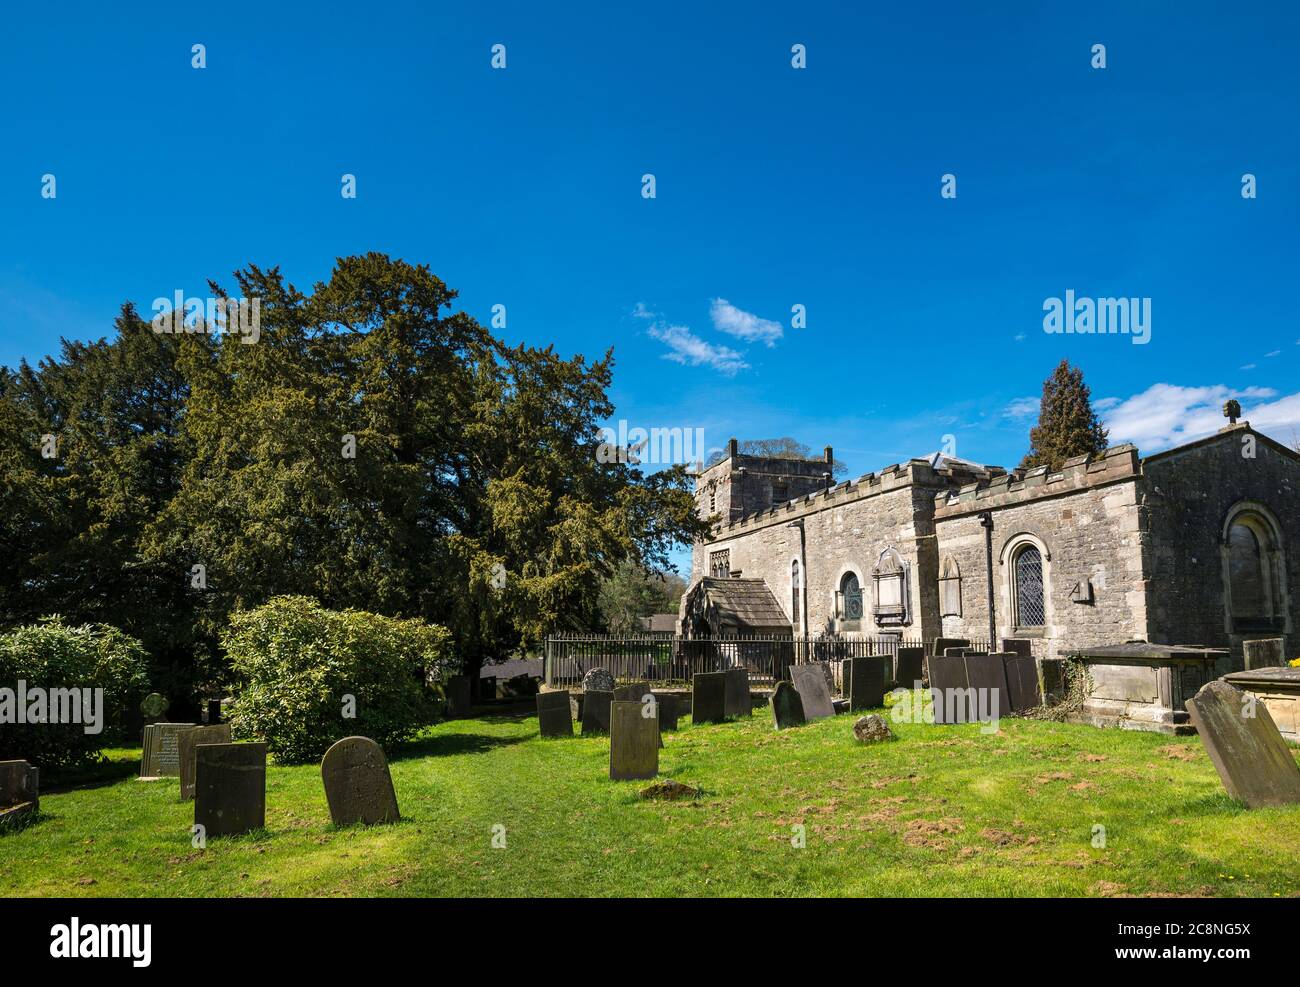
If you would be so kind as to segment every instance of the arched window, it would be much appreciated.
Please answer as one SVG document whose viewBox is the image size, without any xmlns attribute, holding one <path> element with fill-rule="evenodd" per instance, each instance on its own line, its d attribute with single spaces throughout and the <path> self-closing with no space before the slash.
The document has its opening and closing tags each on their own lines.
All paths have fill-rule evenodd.
<svg viewBox="0 0 1300 987">
<path fill-rule="evenodd" d="M 1245 503 L 1233 508 L 1225 522 L 1223 546 L 1226 613 L 1228 630 L 1232 633 L 1275 632 L 1285 630 L 1286 612 L 1285 567 L 1278 525 L 1263 505 Z"/>
<path fill-rule="evenodd" d="M 1017 628 L 1040 627 L 1045 625 L 1045 600 L 1042 557 L 1038 548 L 1031 543 L 1018 549 L 1013 557 L 1013 582 L 1015 623 Z"/>
<path fill-rule="evenodd" d="M 791 572 L 791 602 L 792 624 L 797 631 L 800 626 L 800 587 L 801 589 L 799 563 L 797 559 L 792 561 Z"/>
<path fill-rule="evenodd" d="M 961 616 L 961 599 L 960 572 L 957 561 L 949 555 L 944 557 L 940 567 L 939 581 L 941 616 Z"/>
<path fill-rule="evenodd" d="M 1259 540 L 1249 524 L 1238 521 L 1230 525 L 1228 543 L 1232 615 L 1237 620 L 1252 620 L 1268 616 L 1264 559 Z"/>
<path fill-rule="evenodd" d="M 839 599 L 839 609 L 841 619 L 847 622 L 856 622 L 861 620 L 863 615 L 863 597 L 857 573 L 850 571 L 843 575 L 840 582 Z"/>
</svg>

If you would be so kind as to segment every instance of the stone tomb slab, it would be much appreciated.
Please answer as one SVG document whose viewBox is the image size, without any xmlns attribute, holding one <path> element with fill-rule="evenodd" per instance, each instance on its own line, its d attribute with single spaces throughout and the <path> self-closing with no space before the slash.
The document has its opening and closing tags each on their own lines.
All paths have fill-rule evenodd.
<svg viewBox="0 0 1300 987">
<path fill-rule="evenodd" d="M 747 668 L 735 668 L 725 670 L 724 711 L 727 718 L 742 716 L 752 716 L 752 705 L 750 693 L 749 674 Z"/>
<path fill-rule="evenodd" d="M 582 716 L 582 735 L 597 734 L 608 734 L 611 728 L 610 709 L 614 696 L 613 691 L 589 690 L 584 693 Z"/>
<path fill-rule="evenodd" d="M 645 716 L 646 708 L 641 701 L 616 701 L 611 704 L 610 780 L 652 779 L 658 774 L 658 753 L 660 745 L 660 735 L 657 715 Z"/>
<path fill-rule="evenodd" d="M 806 723 L 802 702 L 798 692 L 789 681 L 778 681 L 769 699 L 769 708 L 772 715 L 774 728 L 778 730 L 802 726 Z"/>
<path fill-rule="evenodd" d="M 932 656 L 929 660 L 929 682 L 932 695 L 935 724 L 951 724 L 968 722 L 973 719 L 974 710 L 969 710 L 969 687 L 964 656 Z"/>
<path fill-rule="evenodd" d="M 384 752 L 375 741 L 364 737 L 347 737 L 333 744 L 323 757 L 321 766 L 322 778 L 332 821 L 337 826 L 347 826 L 359 823 L 370 825 L 397 822 L 400 816 L 391 775 Z"/>
<path fill-rule="evenodd" d="M 266 762 L 267 748 L 266 743 L 233 743 L 212 745 L 195 745 L 196 776 L 194 824 L 204 827 L 205 837 L 235 835 L 265 827 Z"/>
<path fill-rule="evenodd" d="M 806 720 L 810 721 L 833 716 L 835 711 L 822 662 L 812 662 L 791 666 L 790 670 L 792 683 L 800 698 Z"/>
<path fill-rule="evenodd" d="M 1030 655 L 1004 653 L 1003 660 L 1009 693 L 1010 711 L 1018 713 L 1041 705 L 1037 665 L 1036 660 Z"/>
<path fill-rule="evenodd" d="M 696 724 L 724 722 L 726 718 L 726 703 L 727 685 L 726 672 L 701 672 L 693 674 L 692 715 L 692 723 Z"/>
<path fill-rule="evenodd" d="M 970 712 L 973 718 L 984 722 L 998 718 L 1011 712 L 1010 694 L 1005 671 L 1004 658 L 1002 654 L 965 655 L 966 670 L 968 686 L 976 691 L 976 709 Z"/>
<path fill-rule="evenodd" d="M 923 647 L 900 647 L 897 652 L 896 660 L 895 681 L 898 686 L 905 689 L 912 689 L 919 686 L 923 678 L 925 653 Z"/>
<path fill-rule="evenodd" d="M 1300 667 L 1262 668 L 1236 672 L 1223 676 L 1223 681 L 1254 695 L 1268 708 L 1275 724 L 1285 739 L 1300 744 Z"/>
<path fill-rule="evenodd" d="M 1229 796 L 1253 808 L 1300 803 L 1300 769 L 1264 703 L 1247 701 L 1246 693 L 1225 682 L 1212 681 L 1186 702 L 1188 712 Z"/>
<path fill-rule="evenodd" d="M 855 711 L 882 707 L 889 658 L 885 656 L 853 657 L 845 660 L 846 689 L 850 704 L 850 711 Z"/>
<path fill-rule="evenodd" d="M 184 731 L 194 728 L 197 724 L 189 723 L 179 723 L 159 722 L 145 726 L 140 775 L 140 780 L 154 780 L 164 777 L 180 777 L 180 768 L 179 735 Z"/>
<path fill-rule="evenodd" d="M 195 794 L 195 747 L 199 744 L 227 744 L 232 742 L 231 726 L 228 722 L 210 725 L 200 725 L 181 732 L 178 737 L 179 774 L 180 784 L 180 800 L 185 801 L 193 799 Z"/>
<path fill-rule="evenodd" d="M 539 693 L 536 697 L 536 703 L 540 736 L 544 738 L 567 737 L 573 736 L 573 720 L 570 696 L 567 690 L 551 692 Z"/>
<path fill-rule="evenodd" d="M 1269 667 L 1282 667 L 1286 665 L 1284 650 L 1284 639 L 1280 638 L 1258 640 L 1243 641 L 1243 650 L 1245 669 L 1250 670 Z"/>
</svg>

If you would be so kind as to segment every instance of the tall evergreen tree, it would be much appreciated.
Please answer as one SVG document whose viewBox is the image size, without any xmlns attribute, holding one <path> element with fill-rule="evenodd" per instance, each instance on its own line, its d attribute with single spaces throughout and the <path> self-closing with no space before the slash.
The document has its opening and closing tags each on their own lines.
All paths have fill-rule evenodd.
<svg viewBox="0 0 1300 987">
<path fill-rule="evenodd" d="M 1082 371 L 1063 359 L 1043 385 L 1038 424 L 1030 432 L 1031 448 L 1020 464 L 1021 470 L 1046 465 L 1052 470 L 1059 470 L 1065 461 L 1074 456 L 1105 452 L 1108 434 L 1090 405 L 1090 390 L 1084 381 Z"/>
</svg>

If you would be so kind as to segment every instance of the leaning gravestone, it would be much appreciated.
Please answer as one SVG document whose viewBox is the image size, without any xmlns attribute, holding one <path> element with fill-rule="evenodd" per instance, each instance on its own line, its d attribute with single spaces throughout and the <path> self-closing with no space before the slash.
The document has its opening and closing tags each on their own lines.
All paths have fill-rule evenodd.
<svg viewBox="0 0 1300 987">
<path fill-rule="evenodd" d="M 967 679 L 965 658 L 961 656 L 932 656 L 929 660 L 929 683 L 932 694 L 934 723 L 939 724 L 965 723 L 973 718 L 973 711 L 968 709 L 971 698 Z"/>
<path fill-rule="evenodd" d="M 806 720 L 810 721 L 833 716 L 835 711 L 821 661 L 790 666 L 791 680 L 800 698 Z"/>
<path fill-rule="evenodd" d="M 140 774 L 140 780 L 154 780 L 164 777 L 179 777 L 180 771 L 179 736 L 183 732 L 194 728 L 197 724 L 158 722 L 145 727 Z"/>
<path fill-rule="evenodd" d="M 1244 666 L 1246 670 L 1268 667 L 1282 667 L 1286 665 L 1284 653 L 1284 639 L 1280 638 L 1243 641 Z"/>
<path fill-rule="evenodd" d="M 180 798 L 183 802 L 194 798 L 195 788 L 195 747 L 199 744 L 227 744 L 232 742 L 231 724 L 219 724 L 193 727 L 178 734 L 178 754 L 180 789 Z"/>
<path fill-rule="evenodd" d="M 1205 685 L 1185 705 L 1229 796 L 1252 808 L 1300 803 L 1300 769 L 1265 706 L 1229 684 L 1215 680 Z"/>
<path fill-rule="evenodd" d="M 727 681 L 725 672 L 698 672 L 693 675 L 692 684 L 692 724 L 722 723 L 726 718 L 726 697 Z"/>
<path fill-rule="evenodd" d="M 846 659 L 847 693 L 850 711 L 855 711 L 879 707 L 883 705 L 883 699 L 888 658 L 884 656 L 869 656 Z"/>
<path fill-rule="evenodd" d="M 540 736 L 544 738 L 569 737 L 573 736 L 573 721 L 570 696 L 567 690 L 539 693 L 536 697 L 536 702 Z"/>
<path fill-rule="evenodd" d="M 39 812 L 39 769 L 24 760 L 0 761 L 0 829 L 17 824 Z"/>
<path fill-rule="evenodd" d="M 615 678 L 608 670 L 599 667 L 591 669 L 584 675 L 582 684 L 584 692 L 592 691 L 599 692 L 613 692 L 615 688 Z"/>
<path fill-rule="evenodd" d="M 896 685 L 905 689 L 918 688 L 923 678 L 923 664 L 925 656 L 924 647 L 900 647 L 897 652 L 895 677 Z"/>
<path fill-rule="evenodd" d="M 1008 686 L 1011 711 L 1019 713 L 1040 705 L 1038 673 L 1036 660 L 1030 655 L 1012 654 L 1004 654 L 1003 664 Z"/>
<path fill-rule="evenodd" d="M 977 700 L 972 719 L 978 719 L 983 722 L 998 718 L 1012 711 L 1003 654 L 979 654 L 965 656 L 966 671 L 968 686 L 976 691 Z"/>
<path fill-rule="evenodd" d="M 724 711 L 728 718 L 740 716 L 752 716 L 752 705 L 750 693 L 749 676 L 748 670 L 742 667 L 725 670 Z"/>
<path fill-rule="evenodd" d="M 333 744 L 325 754 L 321 764 L 322 777 L 332 821 L 337 827 L 361 823 L 367 825 L 396 822 L 400 817 L 394 788 L 384 752 L 373 740 L 363 737 L 348 737 Z"/>
<path fill-rule="evenodd" d="M 801 726 L 806 723 L 802 702 L 798 692 L 790 682 L 778 681 L 769 699 L 769 707 L 772 714 L 774 728 L 778 730 Z"/>
<path fill-rule="evenodd" d="M 611 725 L 611 713 L 610 708 L 614 697 L 612 691 L 590 690 L 584 693 L 582 716 L 582 735 L 597 734 L 609 734 Z"/>
<path fill-rule="evenodd" d="M 239 834 L 265 827 L 266 762 L 267 748 L 266 743 L 233 743 L 196 746 L 195 825 L 204 827 L 205 837 Z"/>
<path fill-rule="evenodd" d="M 658 770 L 658 751 L 661 744 L 657 715 L 646 716 L 643 704 L 637 701 L 615 701 L 611 705 L 610 780 L 646 779 L 656 777 Z"/>
</svg>

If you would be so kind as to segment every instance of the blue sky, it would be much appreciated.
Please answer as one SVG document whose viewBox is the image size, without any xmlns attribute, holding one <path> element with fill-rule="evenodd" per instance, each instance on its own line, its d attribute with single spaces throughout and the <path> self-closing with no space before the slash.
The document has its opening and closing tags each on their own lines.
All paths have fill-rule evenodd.
<svg viewBox="0 0 1300 987">
<path fill-rule="evenodd" d="M 208 4 L 206 13 L 173 4 L 22 6 L 9 11 L 0 124 L 0 364 L 40 358 L 67 337 L 108 335 L 119 303 L 205 290 L 245 263 L 278 264 L 302 288 L 326 276 L 335 256 L 376 249 L 430 265 L 484 323 L 497 303 L 507 305 L 505 337 L 593 355 L 615 346 L 617 415 L 633 426 L 703 428 L 707 442 L 790 434 L 818 449 L 829 442 L 854 475 L 939 448 L 949 435 L 958 455 L 1014 467 L 1023 453 L 1040 383 L 1063 356 L 1081 365 L 1117 440 L 1135 439 L 1146 453 L 1218 427 L 1218 404 L 1238 395 L 1252 420 L 1285 441 L 1300 428 L 1300 331 L 1295 290 L 1299 243 L 1300 7 L 1274 2 L 1239 9 L 1202 3 L 753 4 Z M 1151 342 L 1124 335 L 1050 335 L 1043 330 L 1043 302 L 1070 289 L 1080 296 L 1150 298 Z M 357 198 L 340 197 L 342 174 L 357 176 Z M 806 305 L 807 328 L 791 328 L 791 306 Z M 206 45 L 207 68 L 190 67 L 194 43 Z M 491 68 L 492 45 L 506 45 L 506 69 Z M 56 175 L 57 198 L 41 198 L 43 174 Z M 957 198 L 941 197 L 941 175 L 956 176 Z M 806 45 L 807 68 L 791 67 L 793 44 Z M 1244 173 L 1256 175 L 1257 198 L 1241 197 Z M 1106 45 L 1106 68 L 1091 68 L 1093 44 Z M 645 173 L 656 176 L 656 198 L 641 196 Z"/>
</svg>

